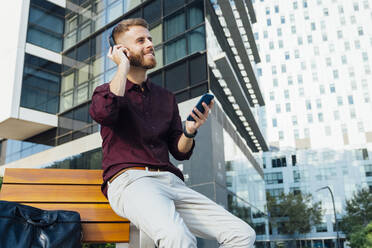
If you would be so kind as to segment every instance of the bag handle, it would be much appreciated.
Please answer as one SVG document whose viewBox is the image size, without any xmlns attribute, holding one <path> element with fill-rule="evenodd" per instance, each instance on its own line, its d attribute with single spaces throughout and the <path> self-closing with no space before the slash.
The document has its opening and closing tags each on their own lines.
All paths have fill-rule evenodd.
<svg viewBox="0 0 372 248">
<path fill-rule="evenodd" d="M 58 215 L 58 213 L 53 211 L 41 211 L 37 214 L 41 217 L 36 220 L 33 219 L 30 215 L 25 212 L 24 212 L 22 208 L 18 206 L 16 206 L 16 212 L 18 212 L 21 217 L 28 223 L 34 226 L 43 227 L 49 226 L 55 223 L 57 219 Z"/>
</svg>

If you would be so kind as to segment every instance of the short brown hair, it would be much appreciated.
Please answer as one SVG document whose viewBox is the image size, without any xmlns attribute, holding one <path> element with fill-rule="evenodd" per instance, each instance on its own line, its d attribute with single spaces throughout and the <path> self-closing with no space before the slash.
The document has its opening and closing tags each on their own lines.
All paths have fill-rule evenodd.
<svg viewBox="0 0 372 248">
<path fill-rule="evenodd" d="M 122 21 L 114 27 L 113 32 L 112 30 L 112 35 L 115 41 L 116 41 L 116 38 L 118 35 L 126 32 L 129 31 L 129 27 L 134 26 L 140 26 L 144 27 L 148 29 L 149 27 L 147 21 L 141 18 L 129 18 L 131 19 L 126 19 Z"/>
</svg>

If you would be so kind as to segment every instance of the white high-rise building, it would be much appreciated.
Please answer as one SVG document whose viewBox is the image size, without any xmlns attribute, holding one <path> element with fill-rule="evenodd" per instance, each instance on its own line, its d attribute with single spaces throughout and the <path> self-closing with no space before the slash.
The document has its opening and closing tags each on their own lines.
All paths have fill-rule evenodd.
<svg viewBox="0 0 372 248">
<path fill-rule="evenodd" d="M 314 227 L 311 233 L 297 236 L 297 247 L 309 246 L 314 247 L 334 247 L 336 236 L 333 206 L 330 193 L 326 190 L 317 191 L 320 187 L 329 186 L 333 192 L 337 216 L 340 218 L 344 212 L 345 199 L 349 199 L 358 188 L 369 187 L 372 191 L 372 87 L 371 83 L 372 35 L 372 2 L 368 0 L 312 0 L 280 0 L 273 1 L 253 0 L 255 12 L 260 25 L 254 25 L 254 34 L 262 61 L 258 66 L 259 81 L 266 105 L 264 116 L 266 121 L 260 123 L 262 128 L 266 130 L 266 139 L 270 146 L 271 152 L 263 153 L 262 162 L 265 173 L 266 191 L 273 195 L 299 191 L 312 194 L 315 200 L 321 201 L 325 212 L 322 225 Z M 271 240 L 284 241 L 292 239 L 280 228 L 273 228 Z M 344 235 L 340 233 L 341 240 Z"/>
</svg>

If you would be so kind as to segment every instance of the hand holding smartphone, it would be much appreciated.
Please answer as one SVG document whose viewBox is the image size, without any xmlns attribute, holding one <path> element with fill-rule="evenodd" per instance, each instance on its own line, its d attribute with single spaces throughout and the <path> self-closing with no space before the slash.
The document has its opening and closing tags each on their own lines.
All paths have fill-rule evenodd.
<svg viewBox="0 0 372 248">
<path fill-rule="evenodd" d="M 198 102 L 196 106 L 197 109 L 202 113 L 206 112 L 205 111 L 204 106 L 202 104 L 204 101 L 207 105 L 211 105 L 210 104 L 214 97 L 214 95 L 207 93 L 205 94 L 204 94 Z M 195 122 L 194 118 L 190 115 L 187 118 L 188 121 L 193 121 Z M 192 112 L 196 115 L 197 115 L 194 110 Z"/>
</svg>

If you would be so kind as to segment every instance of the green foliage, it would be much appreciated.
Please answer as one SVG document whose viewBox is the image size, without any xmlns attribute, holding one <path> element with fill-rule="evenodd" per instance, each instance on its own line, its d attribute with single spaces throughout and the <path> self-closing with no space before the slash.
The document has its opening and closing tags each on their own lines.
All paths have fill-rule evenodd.
<svg viewBox="0 0 372 248">
<path fill-rule="evenodd" d="M 359 227 L 359 229 L 355 229 L 355 231 L 354 232 L 350 234 L 350 240 L 349 240 L 351 248 L 368 248 L 372 247 L 372 222 L 371 222 L 364 228 Z"/>
<path fill-rule="evenodd" d="M 311 226 L 321 223 L 322 216 L 321 203 L 319 202 L 313 202 L 311 194 L 296 194 L 291 193 L 287 194 L 282 194 L 277 198 L 267 194 L 267 209 L 270 214 L 269 218 L 272 225 L 280 228 L 281 232 L 287 234 L 303 233 L 307 233 L 311 231 Z"/>
<path fill-rule="evenodd" d="M 0 188 L 1 190 L 3 179 L 3 177 L 0 177 Z"/>
<path fill-rule="evenodd" d="M 372 217 L 372 195 L 369 191 L 369 189 L 361 189 L 355 193 L 351 199 L 346 201 L 346 206 L 345 211 L 346 213 L 342 219 L 340 224 L 340 228 L 346 235 L 346 239 L 354 244 L 350 247 L 363 248 L 368 246 L 360 246 L 366 242 L 368 234 L 371 240 L 372 238 L 372 223 L 371 225 Z M 367 247 L 372 247 L 371 245 Z"/>
</svg>

